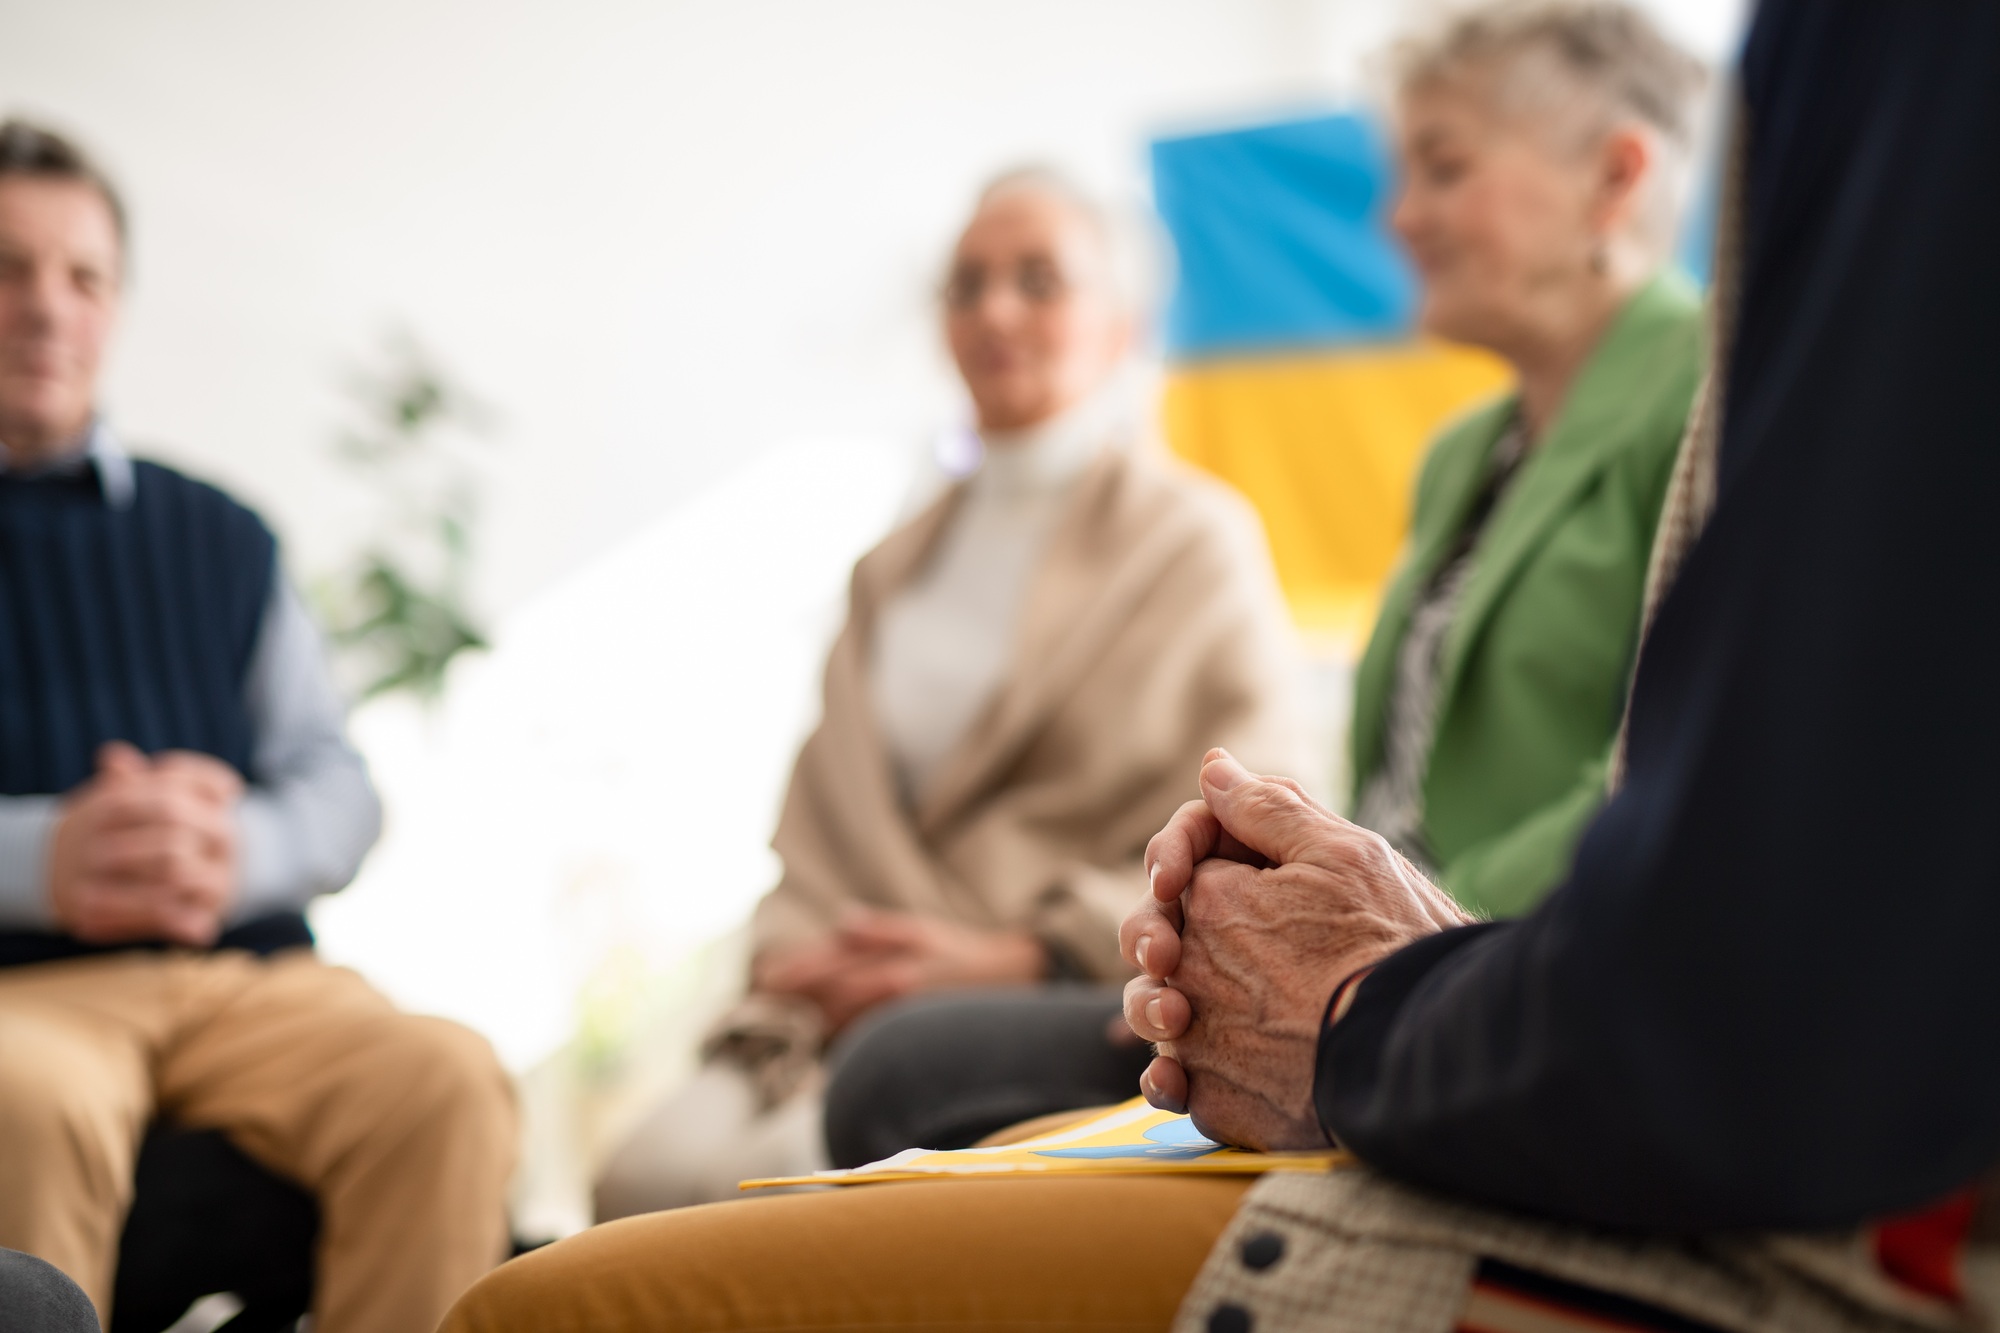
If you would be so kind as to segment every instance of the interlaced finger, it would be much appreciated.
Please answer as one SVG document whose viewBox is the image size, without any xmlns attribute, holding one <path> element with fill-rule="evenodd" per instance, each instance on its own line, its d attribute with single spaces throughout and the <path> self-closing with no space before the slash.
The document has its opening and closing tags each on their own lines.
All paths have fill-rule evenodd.
<svg viewBox="0 0 2000 1333">
<path fill-rule="evenodd" d="M 1123 1005 L 1126 1022 L 1142 1039 L 1156 1042 L 1173 1041 L 1185 1034 L 1192 1021 L 1192 1009 L 1187 997 L 1175 988 L 1156 983 L 1144 976 L 1129 981 L 1124 992 Z"/>
<path fill-rule="evenodd" d="M 1121 922 L 1119 933 L 1121 954 L 1128 963 L 1150 976 L 1161 979 L 1171 975 L 1179 960 L 1185 909 L 1179 899 L 1164 903 L 1148 895 Z"/>
</svg>

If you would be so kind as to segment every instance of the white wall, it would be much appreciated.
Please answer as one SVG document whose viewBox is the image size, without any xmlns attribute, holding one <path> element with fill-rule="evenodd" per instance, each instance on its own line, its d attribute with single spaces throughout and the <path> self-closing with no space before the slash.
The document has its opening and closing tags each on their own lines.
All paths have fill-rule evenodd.
<svg viewBox="0 0 2000 1333">
<path fill-rule="evenodd" d="M 1140 189 L 1147 132 L 1313 102 L 1353 85 L 1357 52 L 1380 41 L 1400 9 L 1392 0 L 375 0 L 287 4 L 242 0 L 0 0 L 0 108 L 45 114 L 95 144 L 126 182 L 136 214 L 138 285 L 108 404 L 130 435 L 225 480 L 260 503 L 291 538 L 295 566 L 321 568 L 354 537 L 357 498 L 324 461 L 342 374 L 393 327 L 411 328 L 503 416 L 482 597 L 493 611 L 517 604 L 760 451 L 804 431 L 923 433 L 952 411 L 924 309 L 933 264 L 972 185 L 999 165 L 1052 157 L 1113 188 Z M 1686 0 L 1665 8 L 1706 47 L 1726 29 L 1732 0 Z"/>
<path fill-rule="evenodd" d="M 517 603 L 755 454 L 805 430 L 920 431 L 950 411 L 923 308 L 936 254 L 969 190 L 984 173 L 1021 158 L 1057 157 L 1110 184 L 1137 184 L 1145 129 L 1164 118 L 1253 108 L 1312 88 L 1305 6 L 1286 0 L 740 0 L 697 3 L 346 0 L 342 3 L 7 1 L 0 9 L 0 105 L 47 115 L 96 145 L 127 184 L 136 215 L 138 288 L 108 401 L 128 434 L 222 478 L 260 502 L 292 538 L 295 563 L 314 568 L 339 551 L 357 520 L 324 457 L 341 376 L 389 327 L 408 326 L 500 411 L 504 427 L 482 594 L 494 610 Z"/>
</svg>

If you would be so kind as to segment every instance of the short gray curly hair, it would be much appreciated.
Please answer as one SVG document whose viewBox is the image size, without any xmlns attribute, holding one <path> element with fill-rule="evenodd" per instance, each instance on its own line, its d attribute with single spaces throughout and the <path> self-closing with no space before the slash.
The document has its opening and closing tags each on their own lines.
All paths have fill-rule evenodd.
<svg viewBox="0 0 2000 1333">
<path fill-rule="evenodd" d="M 1578 132 L 1593 136 L 1621 121 L 1636 122 L 1654 132 L 1665 151 L 1647 224 L 1656 241 L 1669 243 L 1683 200 L 1689 168 L 1696 149 L 1708 67 L 1668 38 L 1647 15 L 1623 0 L 1493 0 L 1449 11 L 1442 22 L 1405 38 L 1389 54 L 1390 73 L 1398 92 L 1405 94 L 1482 75 L 1495 79 L 1494 96 L 1576 111 L 1579 95 L 1591 109 L 1578 117 Z"/>
</svg>

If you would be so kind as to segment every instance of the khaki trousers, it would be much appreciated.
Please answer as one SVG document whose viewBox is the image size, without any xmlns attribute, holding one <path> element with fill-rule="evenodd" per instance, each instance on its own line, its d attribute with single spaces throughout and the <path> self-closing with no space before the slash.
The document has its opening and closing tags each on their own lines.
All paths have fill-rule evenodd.
<svg viewBox="0 0 2000 1333">
<path fill-rule="evenodd" d="M 126 953 L 0 970 L 0 1246 L 39 1255 L 82 1285 L 107 1325 L 119 1234 L 129 1205 L 137 1144 L 156 1110 L 190 1127 L 223 1129 L 246 1154 L 311 1190 L 322 1209 L 314 1324 L 319 1333 L 427 1333 L 464 1288 L 505 1256 L 505 1193 L 517 1143 L 512 1087 L 483 1038 L 444 1020 L 404 1015 L 351 971 L 327 966 L 302 950 L 265 959 L 241 953 Z"/>
<path fill-rule="evenodd" d="M 1171 1176 L 1067 1177 L 878 1184 L 715 1204 L 614 1221 L 515 1260 L 483 1279 L 453 1308 L 440 1333 L 664 1333 L 668 1330 L 925 1329 L 1164 1332 L 1251 1182 L 1248 1178 Z"/>
</svg>

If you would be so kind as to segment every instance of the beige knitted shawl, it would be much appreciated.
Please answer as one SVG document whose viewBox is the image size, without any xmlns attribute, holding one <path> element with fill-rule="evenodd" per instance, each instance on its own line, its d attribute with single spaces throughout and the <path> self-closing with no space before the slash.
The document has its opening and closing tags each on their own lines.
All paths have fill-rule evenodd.
<svg viewBox="0 0 2000 1333">
<path fill-rule="evenodd" d="M 753 949 L 777 949 L 824 935 L 850 905 L 923 914 L 973 926 L 1032 930 L 1090 976 L 1115 981 L 1127 976 L 1117 945 L 1117 923 L 1145 891 L 1140 859 L 1149 838 L 1190 798 L 1205 749 L 1224 744 L 1260 771 L 1292 772 L 1303 762 L 1296 648 L 1257 519 L 1233 493 L 1140 444 L 1113 446 L 1080 478 L 1029 585 L 1014 664 L 998 695 L 942 764 L 913 809 L 904 804 L 870 703 L 868 657 L 872 629 L 883 603 L 921 569 L 955 511 L 959 493 L 949 493 L 862 558 L 853 575 L 849 617 L 827 660 L 822 720 L 799 754 L 773 844 L 783 863 L 782 879 L 760 904 L 753 923 Z M 768 1077 L 767 1097 L 781 1097 L 819 1052 L 817 1014 L 799 1002 L 755 995 L 728 1016 L 710 1046 Z"/>
</svg>

